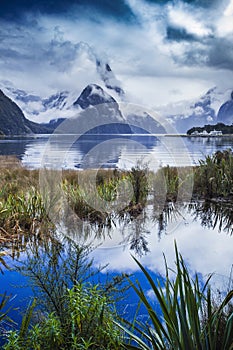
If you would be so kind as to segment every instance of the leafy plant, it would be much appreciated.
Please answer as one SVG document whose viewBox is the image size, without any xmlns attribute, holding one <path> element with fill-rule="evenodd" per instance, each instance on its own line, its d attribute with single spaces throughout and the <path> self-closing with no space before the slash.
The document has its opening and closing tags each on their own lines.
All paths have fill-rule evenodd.
<svg viewBox="0 0 233 350">
<path fill-rule="evenodd" d="M 34 303 L 29 307 L 27 312 L 24 317 L 19 331 L 11 331 L 8 333 L 7 340 L 4 346 L 4 350 L 28 350 L 32 349 L 37 350 L 57 350 L 61 349 L 66 350 L 74 349 L 113 350 L 123 349 L 121 332 L 114 322 L 115 313 L 110 306 L 110 302 L 103 291 L 96 286 L 88 284 L 76 284 L 73 288 L 69 289 L 64 297 L 64 316 L 63 321 L 54 313 L 44 314 L 40 322 L 31 327 L 29 327 L 34 307 Z"/>
<path fill-rule="evenodd" d="M 228 350 L 233 348 L 233 315 L 232 308 L 228 315 L 225 310 L 233 297 L 233 290 L 230 291 L 218 307 L 214 307 L 211 291 L 209 284 L 210 276 L 207 281 L 203 286 L 198 275 L 192 279 L 181 255 L 179 253 L 175 244 L 176 262 L 176 268 L 174 281 L 170 276 L 167 264 L 165 259 L 166 273 L 166 277 L 163 284 L 158 280 L 156 283 L 145 268 L 134 258 L 149 283 L 160 309 L 160 313 L 157 313 L 153 305 L 140 284 L 131 282 L 130 284 L 138 296 L 140 301 L 146 309 L 148 316 L 148 322 L 144 323 L 137 321 L 133 325 L 125 321 L 126 326 L 117 323 L 128 335 L 128 341 L 125 345 L 127 349 L 163 350 L 167 349 L 180 350 Z M 224 318 L 225 328 L 221 327 Z"/>
</svg>

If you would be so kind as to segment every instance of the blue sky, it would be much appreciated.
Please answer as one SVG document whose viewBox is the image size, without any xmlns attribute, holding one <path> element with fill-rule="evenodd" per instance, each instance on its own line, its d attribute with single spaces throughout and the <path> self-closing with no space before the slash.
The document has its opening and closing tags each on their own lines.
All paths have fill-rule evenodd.
<svg viewBox="0 0 233 350">
<path fill-rule="evenodd" d="M 73 90 L 80 91 L 88 83 L 99 82 L 91 56 L 97 56 L 110 64 L 116 76 L 120 80 L 129 100 L 148 105 L 149 107 L 198 97 L 214 86 L 218 86 L 222 89 L 233 88 L 233 0 L 214 1 L 204 0 L 181 1 L 127 0 L 86 0 L 52 1 L 20 0 L 10 1 L 2 0 L 0 16 L 0 79 L 12 82 L 16 87 L 28 90 L 45 96 L 58 90 Z"/>
</svg>

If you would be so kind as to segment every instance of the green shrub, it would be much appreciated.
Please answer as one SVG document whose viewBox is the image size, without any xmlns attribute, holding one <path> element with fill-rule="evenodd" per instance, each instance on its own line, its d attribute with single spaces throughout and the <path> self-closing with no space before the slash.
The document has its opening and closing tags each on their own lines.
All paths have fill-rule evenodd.
<svg viewBox="0 0 233 350">
<path fill-rule="evenodd" d="M 40 322 L 31 327 L 29 327 L 34 305 L 29 308 L 23 319 L 21 327 L 19 331 L 12 331 L 8 333 L 7 340 L 3 348 L 5 350 L 53 350 L 66 349 L 68 350 L 75 349 L 111 350 L 123 348 L 122 341 L 122 336 L 121 332 L 114 322 L 115 312 L 110 308 L 110 303 L 104 292 L 96 286 L 85 284 L 77 284 L 72 288 L 67 290 L 67 294 L 64 297 L 64 312 L 63 323 L 55 313 L 44 314 Z"/>
</svg>

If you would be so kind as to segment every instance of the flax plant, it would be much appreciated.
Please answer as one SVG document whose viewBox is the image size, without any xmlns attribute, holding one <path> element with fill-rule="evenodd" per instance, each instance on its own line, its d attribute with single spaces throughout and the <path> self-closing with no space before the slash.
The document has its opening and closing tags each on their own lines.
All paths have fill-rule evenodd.
<svg viewBox="0 0 233 350">
<path fill-rule="evenodd" d="M 159 306 L 161 315 L 157 313 L 153 304 L 139 283 L 129 282 L 136 293 L 141 303 L 145 307 L 148 317 L 148 321 L 144 323 L 137 321 L 131 324 L 125 320 L 123 324 L 116 323 L 125 331 L 128 336 L 128 340 L 125 345 L 127 349 L 160 350 L 170 349 L 175 350 L 228 350 L 233 349 L 233 312 L 231 307 L 229 314 L 225 311 L 233 296 L 233 290 L 229 291 L 224 300 L 216 307 L 214 304 L 211 291 L 209 284 L 210 276 L 205 284 L 203 285 L 198 274 L 192 279 L 182 257 L 178 252 L 177 246 L 175 244 L 176 264 L 175 278 L 173 280 L 171 276 L 165 259 L 166 273 L 166 277 L 163 284 L 159 280 L 155 282 L 147 270 L 141 264 L 138 260 L 134 259 L 140 268 L 149 284 Z M 221 326 L 224 320 L 224 327 Z"/>
</svg>

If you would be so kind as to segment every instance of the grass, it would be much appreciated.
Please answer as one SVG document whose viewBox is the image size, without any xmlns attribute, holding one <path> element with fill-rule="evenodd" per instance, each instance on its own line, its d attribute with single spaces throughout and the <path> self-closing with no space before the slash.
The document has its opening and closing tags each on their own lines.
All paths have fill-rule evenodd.
<svg viewBox="0 0 233 350">
<path fill-rule="evenodd" d="M 223 151 L 218 151 L 212 156 L 207 156 L 204 160 L 200 161 L 199 167 L 197 167 L 195 172 L 194 193 L 196 193 L 200 196 L 206 198 L 220 197 L 229 199 L 233 197 L 233 154 L 231 149 Z"/>
<path fill-rule="evenodd" d="M 146 166 L 135 166 L 130 171 L 108 170 L 101 169 L 97 172 L 93 170 L 87 170 L 79 172 L 70 170 L 63 171 L 61 183 L 56 183 L 56 171 L 50 171 L 49 180 L 46 182 L 42 192 L 39 186 L 39 171 L 24 168 L 15 157 L 0 157 L 0 241 L 6 245 L 36 235 L 42 236 L 46 230 L 52 232 L 56 222 L 62 221 L 66 215 L 70 216 L 71 211 L 81 220 L 97 225 L 111 227 L 115 217 L 122 218 L 128 216 L 133 219 L 141 214 L 148 203 L 152 203 L 159 208 L 163 207 L 166 202 L 190 201 L 191 197 L 199 199 L 223 199 L 231 202 L 233 195 L 233 155 L 231 149 L 223 152 L 218 151 L 212 156 L 208 156 L 195 168 L 189 167 L 177 168 L 168 166 L 160 169 L 155 173 L 151 172 Z"/>
<path fill-rule="evenodd" d="M 33 244 L 27 251 L 27 257 L 18 268 L 20 272 L 30 278 L 30 285 L 36 298 L 24 313 L 22 324 L 17 327 L 8 327 L 8 332 L 2 332 L 1 336 L 5 334 L 5 344 L 2 349 L 30 350 L 35 349 L 42 350 L 99 349 L 122 349 L 122 333 L 114 322 L 116 315 L 114 302 L 126 289 L 124 285 L 125 275 L 118 275 L 116 279 L 107 280 L 101 284 L 96 281 L 103 267 L 95 268 L 89 255 L 91 248 L 79 245 L 68 239 L 62 244 L 51 244 L 46 248 L 38 250 Z M 6 315 L 2 313 L 2 319 L 6 320 Z M 1 320 L 1 307 L 0 309 L 0 322 Z"/>
<path fill-rule="evenodd" d="M 228 350 L 233 349 L 233 307 L 231 303 L 233 296 L 233 290 L 230 290 L 223 300 L 218 304 L 214 302 L 209 284 L 211 275 L 204 284 L 201 279 L 197 274 L 192 278 L 185 263 L 176 246 L 175 245 L 176 263 L 176 271 L 169 270 L 165 259 L 166 277 L 163 282 L 158 281 L 154 281 L 148 271 L 143 267 L 139 261 L 135 260 L 149 284 L 160 311 L 146 294 L 142 287 L 138 282 L 134 283 L 130 281 L 131 286 L 137 295 L 141 304 L 145 307 L 148 318 L 147 322 L 143 323 L 136 320 L 132 324 L 126 320 L 122 324 L 117 323 L 121 329 L 125 331 L 128 336 L 128 340 L 125 344 L 126 349 L 163 350 L 167 349 L 180 350 Z"/>
<path fill-rule="evenodd" d="M 119 349 L 164 350 L 233 350 L 233 306 L 231 302 L 233 295 L 233 290 L 229 290 L 222 301 L 216 301 L 212 294 L 210 285 L 211 277 L 210 275 L 205 284 L 197 273 L 193 278 L 175 244 L 176 270 L 169 269 L 165 258 L 165 275 L 163 279 L 154 280 L 150 274 L 138 260 L 133 258 L 141 270 L 151 289 L 150 298 L 138 282 L 133 282 L 128 278 L 129 284 L 139 298 L 139 304 L 144 306 L 147 314 L 147 322 L 142 322 L 136 315 L 133 322 L 120 319 L 115 310 L 115 303 L 111 295 L 111 291 L 100 285 L 85 282 L 86 270 L 85 264 L 79 266 L 84 268 L 84 276 L 79 270 L 79 278 L 74 280 L 71 288 L 66 285 L 67 274 L 61 276 L 57 281 L 63 290 L 55 302 L 60 302 L 60 308 L 55 307 L 53 303 L 44 303 L 44 307 L 41 311 L 39 320 L 35 321 L 34 314 L 36 301 L 34 300 L 25 313 L 19 330 L 12 330 L 7 332 L 3 349 L 8 350 L 54 349 L 59 350 L 78 349 L 82 350 L 89 349 L 95 350 L 100 349 L 110 350 Z M 46 269 L 38 262 L 39 272 L 35 270 L 32 274 L 37 280 L 38 284 L 44 295 L 50 298 L 50 294 L 57 295 L 54 272 L 50 271 L 51 277 L 47 272 L 51 263 L 61 269 L 59 262 L 53 260 L 48 262 Z M 0 323 L 7 318 L 7 313 L 1 313 L 1 307 L 6 305 L 6 300 L 4 296 L 0 309 Z M 74 274 L 76 269 L 70 269 L 69 273 Z M 80 250 L 77 246 L 79 258 L 81 258 Z M 75 264 L 76 258 L 71 254 Z M 66 263 L 71 263 L 69 258 Z M 150 299 L 153 292 L 154 298 Z"/>
</svg>

